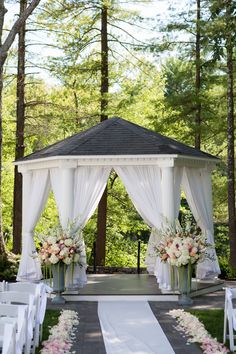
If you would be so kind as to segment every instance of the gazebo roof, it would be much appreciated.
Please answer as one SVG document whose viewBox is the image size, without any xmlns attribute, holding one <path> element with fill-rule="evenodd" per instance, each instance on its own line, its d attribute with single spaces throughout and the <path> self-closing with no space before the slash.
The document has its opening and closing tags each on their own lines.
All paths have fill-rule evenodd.
<svg viewBox="0 0 236 354">
<path fill-rule="evenodd" d="M 118 117 L 113 117 L 96 125 L 89 129 L 80 133 L 74 135 L 24 157 L 16 162 L 49 158 L 67 156 L 114 156 L 121 155 L 125 156 L 130 155 L 177 155 L 202 159 L 217 159 L 214 156 L 164 136 Z"/>
</svg>

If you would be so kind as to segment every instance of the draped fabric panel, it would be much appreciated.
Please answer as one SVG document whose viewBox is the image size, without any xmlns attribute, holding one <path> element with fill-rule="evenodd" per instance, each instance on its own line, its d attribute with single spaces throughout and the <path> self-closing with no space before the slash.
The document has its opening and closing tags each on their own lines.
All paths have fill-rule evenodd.
<svg viewBox="0 0 236 354">
<path fill-rule="evenodd" d="M 59 212 L 60 221 L 67 220 L 75 223 L 77 229 L 83 228 L 88 220 L 94 212 L 104 191 L 111 169 L 110 167 L 88 166 L 80 166 L 73 170 L 74 175 L 72 180 L 74 184 L 72 189 L 73 193 L 72 204 L 72 208 L 70 214 L 67 209 L 63 207 L 62 192 L 63 186 L 59 184 L 63 181 L 62 174 L 62 169 L 51 169 L 51 182 L 57 205 Z M 72 284 L 76 286 L 82 287 L 87 283 L 86 268 L 86 256 L 85 245 L 83 244 L 81 256 L 81 262 L 82 266 L 75 266 L 73 273 L 69 267 L 68 268 L 66 276 L 66 286 L 70 287 Z M 74 278 L 72 280 L 72 273 Z"/>
<path fill-rule="evenodd" d="M 62 218 L 63 210 L 62 188 L 62 176 L 61 169 L 57 168 L 51 168 L 50 171 L 50 178 L 52 189 L 56 203 L 57 208 L 60 222 L 61 222 Z M 71 217 L 72 219 L 72 214 Z"/>
<path fill-rule="evenodd" d="M 115 170 L 120 177 L 135 207 L 146 223 L 152 228 L 148 244 L 145 263 L 146 263 L 148 272 L 153 274 L 156 261 L 156 255 L 154 247 L 158 242 L 158 236 L 157 229 L 160 229 L 162 221 L 162 204 L 161 181 L 161 169 L 157 166 L 124 166 L 120 167 L 116 167 Z"/>
<path fill-rule="evenodd" d="M 184 167 L 183 177 L 182 182 L 182 186 L 186 196 L 189 205 L 195 219 L 202 232 L 206 234 L 209 243 L 214 244 L 213 212 L 212 211 L 212 199 L 211 176 L 210 172 L 206 169 L 200 169 Z M 206 278 L 213 278 L 220 274 L 220 270 L 216 254 L 215 249 L 209 250 L 209 254 L 215 258 L 215 260 L 206 259 L 205 261 L 198 264 L 197 269 L 197 278 L 201 279 Z"/>
<path fill-rule="evenodd" d="M 50 189 L 49 173 L 47 169 L 42 169 L 40 170 L 34 170 L 31 172 L 27 172 L 23 174 L 23 191 L 22 230 L 22 255 L 19 267 L 17 278 L 18 281 L 34 281 L 42 279 L 41 266 L 39 260 L 38 260 L 33 237 L 33 232 L 39 218 L 43 210 L 49 195 Z"/>
<path fill-rule="evenodd" d="M 146 223 L 151 227 L 160 228 L 162 219 L 161 218 L 161 212 L 162 208 L 161 201 L 161 169 L 157 166 L 116 166 L 115 170 L 121 179 L 135 207 Z"/>
<path fill-rule="evenodd" d="M 86 223 L 93 214 L 98 204 L 105 189 L 106 185 L 112 167 L 86 166 L 81 166 L 76 169 L 75 176 L 75 187 L 74 208 L 73 206 L 74 213 L 73 217 L 79 227 L 84 227 Z"/>
<path fill-rule="evenodd" d="M 93 214 L 101 198 L 106 186 L 109 176 L 111 169 L 110 167 L 85 166 L 81 166 L 76 169 L 75 176 L 75 182 L 74 191 L 75 189 L 73 212 L 73 217 L 75 221 L 78 228 L 83 228 L 88 220 Z M 83 267 L 76 266 L 75 275 L 72 283 L 77 284 L 81 287 L 87 283 L 86 268 L 86 254 L 85 245 L 83 245 L 83 249 L 81 255 L 81 262 L 83 265 Z M 71 276 L 71 273 L 67 274 Z"/>
<path fill-rule="evenodd" d="M 169 290 L 171 289 L 170 268 L 169 264 L 167 263 L 163 263 L 159 257 L 158 258 L 157 256 L 156 261 L 154 268 L 154 273 L 161 289 Z M 174 217 L 177 218 L 179 213 L 180 206 L 181 192 L 181 188 L 180 188 L 182 177 L 183 172 L 183 168 L 181 167 L 174 167 L 173 195 L 172 198 L 174 205 Z M 166 198 L 166 191 L 164 190 L 163 183 L 163 175 L 161 180 L 162 184 L 162 189 L 161 187 L 162 194 L 162 198 Z M 163 213 L 164 219 L 162 225 L 163 228 L 165 222 L 165 218 L 168 215 L 164 215 L 165 213 L 163 209 Z M 168 222 L 174 221 L 172 220 L 168 220 L 168 218 L 167 217 Z"/>
</svg>

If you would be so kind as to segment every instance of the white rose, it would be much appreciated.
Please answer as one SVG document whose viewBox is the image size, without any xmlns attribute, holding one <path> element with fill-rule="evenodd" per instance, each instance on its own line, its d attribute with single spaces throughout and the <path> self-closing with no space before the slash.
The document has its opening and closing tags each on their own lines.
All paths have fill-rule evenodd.
<svg viewBox="0 0 236 354">
<path fill-rule="evenodd" d="M 60 248 L 56 245 L 58 244 L 54 244 L 51 246 L 51 250 L 58 253 L 60 250 Z"/>
<path fill-rule="evenodd" d="M 57 240 L 56 237 L 52 236 L 49 236 L 47 240 L 48 243 L 51 244 L 55 244 Z"/>
<path fill-rule="evenodd" d="M 69 253 L 67 248 L 65 248 L 61 250 L 59 254 L 59 255 L 63 257 L 68 255 L 68 253 Z"/>
<path fill-rule="evenodd" d="M 71 239 L 66 239 L 64 242 L 67 247 L 68 247 L 72 246 L 73 242 L 73 240 Z"/>
<path fill-rule="evenodd" d="M 49 259 L 50 263 L 54 264 L 58 263 L 59 260 L 58 257 L 54 254 L 53 253 Z"/>
<path fill-rule="evenodd" d="M 180 257 L 181 256 L 181 252 L 180 251 L 176 251 L 175 254 L 176 257 Z"/>
</svg>

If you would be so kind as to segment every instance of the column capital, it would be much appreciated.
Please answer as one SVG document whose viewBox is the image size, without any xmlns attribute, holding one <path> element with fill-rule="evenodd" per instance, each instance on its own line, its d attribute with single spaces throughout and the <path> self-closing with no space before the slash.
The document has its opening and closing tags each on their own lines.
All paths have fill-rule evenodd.
<svg viewBox="0 0 236 354">
<path fill-rule="evenodd" d="M 32 171 L 28 166 L 24 165 L 18 165 L 18 172 L 25 175 L 27 174 L 31 174 L 32 172 Z"/>
<path fill-rule="evenodd" d="M 77 161 L 75 160 L 64 160 L 62 159 L 58 161 L 58 167 L 61 169 L 73 169 L 77 167 Z"/>
</svg>

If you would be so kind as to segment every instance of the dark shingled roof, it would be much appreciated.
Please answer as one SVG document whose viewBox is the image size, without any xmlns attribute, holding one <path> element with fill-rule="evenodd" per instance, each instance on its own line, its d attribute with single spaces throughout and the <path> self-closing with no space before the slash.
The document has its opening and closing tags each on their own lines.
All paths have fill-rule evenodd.
<svg viewBox="0 0 236 354">
<path fill-rule="evenodd" d="M 175 154 L 199 158 L 216 158 L 211 155 L 176 141 L 123 119 L 117 117 L 113 117 L 96 125 L 89 129 L 80 133 L 74 135 L 18 160 L 16 161 L 23 161 L 56 156 L 111 155 L 142 155 Z"/>
</svg>

